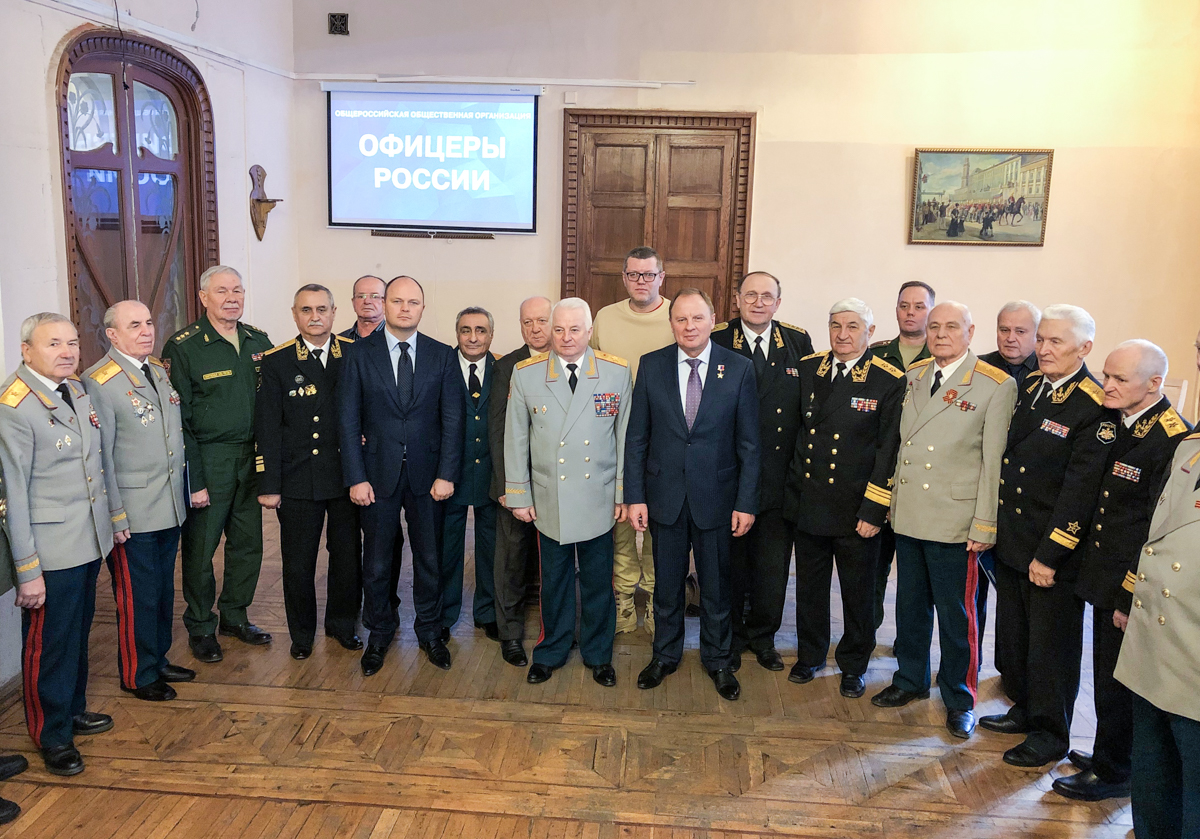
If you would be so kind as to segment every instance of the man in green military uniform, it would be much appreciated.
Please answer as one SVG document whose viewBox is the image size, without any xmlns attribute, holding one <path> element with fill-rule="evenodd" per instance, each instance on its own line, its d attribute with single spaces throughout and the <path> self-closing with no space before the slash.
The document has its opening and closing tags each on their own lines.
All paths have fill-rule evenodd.
<svg viewBox="0 0 1200 839">
<path fill-rule="evenodd" d="M 239 272 L 227 266 L 214 266 L 201 275 L 199 295 L 204 311 L 198 320 L 168 339 L 162 356 L 181 402 L 191 509 L 182 531 L 182 586 L 187 607 L 183 617 L 193 655 L 202 662 L 219 662 L 223 655 L 215 634 L 219 624 L 212 610 L 215 600 L 220 614 L 219 631 L 253 645 L 267 644 L 272 637 L 249 622 L 246 611 L 253 598 L 262 562 L 262 512 L 257 500 L 253 428 L 258 375 L 263 353 L 273 347 L 266 333 L 241 321 L 246 293 Z M 223 587 L 218 601 L 212 560 L 223 532 L 225 536 Z"/>
</svg>

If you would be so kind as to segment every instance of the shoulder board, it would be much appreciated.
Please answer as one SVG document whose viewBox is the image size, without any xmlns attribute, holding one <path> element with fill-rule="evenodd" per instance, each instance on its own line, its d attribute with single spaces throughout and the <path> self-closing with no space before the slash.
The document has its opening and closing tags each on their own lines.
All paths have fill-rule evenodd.
<svg viewBox="0 0 1200 839">
<path fill-rule="evenodd" d="M 917 360 L 908 366 L 907 370 L 910 371 L 917 369 L 932 363 L 934 359 L 931 356 L 923 359 Z"/>
<path fill-rule="evenodd" d="M 268 334 L 265 331 L 246 322 L 242 321 L 242 325 L 251 331 L 265 336 Z"/>
<path fill-rule="evenodd" d="M 516 369 L 523 369 L 538 363 L 544 362 L 549 359 L 549 352 L 544 352 L 533 355 L 525 360 L 517 362 Z"/>
<path fill-rule="evenodd" d="M 885 360 L 882 359 L 877 356 L 872 356 L 871 364 L 881 369 L 896 378 L 900 378 L 904 377 L 904 372 Z"/>
<path fill-rule="evenodd" d="M 628 367 L 628 363 L 626 359 L 598 350 L 593 350 L 596 358 L 624 367 Z"/>
<path fill-rule="evenodd" d="M 199 324 L 192 324 L 175 335 L 172 340 L 178 344 L 200 333 L 201 331 Z"/>
<path fill-rule="evenodd" d="M 271 349 L 263 353 L 264 356 L 270 355 L 284 349 L 293 346 L 298 342 L 295 338 L 289 341 L 274 347 Z"/>
<path fill-rule="evenodd" d="M 1094 381 L 1090 378 L 1085 378 L 1080 383 L 1079 389 L 1092 398 L 1097 404 L 1102 405 L 1104 400 L 1104 396 L 1103 389 Z"/>
<path fill-rule="evenodd" d="M 997 383 L 1002 383 L 1011 377 L 1005 372 L 996 367 L 981 360 L 977 360 L 974 370 L 984 376 L 991 379 Z"/>
<path fill-rule="evenodd" d="M 1184 441 L 1196 440 L 1200 440 L 1200 431 L 1196 431 L 1184 438 Z M 0 402 L 4 402 L 4 397 L 0 397 Z"/>
<path fill-rule="evenodd" d="M 0 396 L 0 404 L 15 408 L 31 391 L 28 385 L 18 378 L 14 380 L 4 392 Z"/>
<path fill-rule="evenodd" d="M 721 331 L 726 329 L 730 326 L 728 322 L 723 322 L 718 324 L 713 328 L 713 332 Z"/>
<path fill-rule="evenodd" d="M 159 359 L 153 356 L 147 356 L 148 360 L 150 364 L 156 366 L 161 367 L 165 367 L 164 363 Z"/>
<path fill-rule="evenodd" d="M 354 339 L 349 338 L 341 335 L 336 335 L 335 338 L 339 342 L 350 344 L 354 344 Z"/>
<path fill-rule="evenodd" d="M 868 346 L 872 349 L 880 348 L 888 346 L 892 342 L 889 340 L 883 340 L 871 344 Z"/>
<path fill-rule="evenodd" d="M 121 366 L 115 361 L 110 359 L 107 363 L 102 366 L 91 373 L 88 376 L 100 384 L 105 383 L 121 372 Z"/>
<path fill-rule="evenodd" d="M 819 351 L 810 354 L 801 358 L 801 361 L 806 361 L 811 359 L 822 358 L 826 356 L 829 351 Z"/>
<path fill-rule="evenodd" d="M 502 357 L 499 353 L 492 351 L 490 354 L 493 360 L 498 360 Z"/>
<path fill-rule="evenodd" d="M 1167 433 L 1169 437 L 1173 437 L 1188 431 L 1188 427 L 1175 410 L 1174 408 L 1169 408 L 1160 416 L 1159 423 Z"/>
<path fill-rule="evenodd" d="M 1039 370 L 1032 371 L 1026 376 L 1026 380 L 1041 376 L 1044 374 Z"/>
<path fill-rule="evenodd" d="M 778 322 L 780 326 L 784 327 L 803 334 L 807 334 L 806 330 L 800 327 L 784 322 Z"/>
<path fill-rule="evenodd" d="M 76 382 L 81 382 L 80 376 L 77 374 L 72 374 L 66 378 Z"/>
</svg>

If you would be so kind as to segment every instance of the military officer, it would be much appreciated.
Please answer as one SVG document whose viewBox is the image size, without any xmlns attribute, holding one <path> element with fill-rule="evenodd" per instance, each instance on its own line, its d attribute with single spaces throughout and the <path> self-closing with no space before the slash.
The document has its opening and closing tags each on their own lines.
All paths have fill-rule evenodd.
<svg viewBox="0 0 1200 839">
<path fill-rule="evenodd" d="M 303 660 L 311 656 L 318 618 L 314 576 L 323 529 L 329 553 L 325 620 L 325 634 L 349 650 L 363 649 L 355 630 L 361 598 L 361 540 L 357 510 L 343 484 L 338 435 L 336 391 L 343 360 L 354 340 L 330 334 L 336 313 L 332 292 L 324 286 L 309 283 L 295 292 L 292 313 L 300 335 L 264 354 L 255 409 L 255 432 L 257 440 L 258 501 L 263 508 L 275 510 L 279 520 L 284 599 L 293 659 Z"/>
<path fill-rule="evenodd" d="M 542 636 L 535 647 L 527 681 L 533 685 L 547 681 L 566 661 L 571 649 L 576 610 L 576 561 L 582 605 L 579 632 L 579 649 L 596 682 L 609 688 L 617 683 L 611 660 L 616 624 L 616 602 L 613 588 L 614 524 L 627 518 L 623 498 L 624 449 L 632 382 L 626 361 L 588 347 L 593 319 L 586 301 L 568 297 L 554 306 L 551 318 L 553 352 L 534 355 L 515 368 L 508 402 L 505 438 L 506 505 L 518 519 L 535 524 L 539 533 L 542 584 L 540 602 Z"/>
<path fill-rule="evenodd" d="M 928 330 L 932 360 L 917 363 L 907 371 L 891 515 L 897 538 L 896 658 L 899 666 L 891 685 L 871 699 L 879 707 L 899 707 L 930 695 L 930 645 L 936 608 L 941 656 L 937 680 L 947 709 L 946 727 L 952 735 L 966 740 L 973 731 L 978 672 L 975 606 L 975 589 L 978 578 L 977 554 L 995 543 L 1000 465 L 1016 393 L 1012 377 L 981 361 L 968 348 L 975 329 L 968 309 L 960 303 L 944 302 L 930 311 Z"/>
<path fill-rule="evenodd" d="M 798 657 L 788 680 L 804 685 L 824 666 L 830 643 L 829 611 L 831 574 L 836 557 L 845 629 L 834 655 L 842 672 L 840 693 L 851 698 L 861 697 L 865 689 L 864 675 L 875 644 L 874 591 L 880 532 L 890 508 L 905 377 L 900 369 L 874 356 L 868 345 L 874 330 L 872 309 L 855 297 L 836 302 L 830 311 L 829 332 L 832 351 L 810 354 L 798 364 L 802 429 L 794 445 L 783 514 L 796 528 L 796 613 Z"/>
<path fill-rule="evenodd" d="M 174 615 L 174 570 L 181 526 L 186 518 L 184 475 L 185 450 L 179 400 L 160 361 L 152 356 L 156 333 L 150 310 L 138 300 L 117 302 L 103 316 L 111 350 L 86 371 L 83 382 L 99 417 L 104 448 L 111 453 L 117 475 L 111 500 L 126 511 L 131 536 L 111 552 L 108 559 L 117 611 L 118 661 L 122 689 L 145 701 L 164 701 L 176 697 L 170 683 L 194 680 L 195 671 L 169 663 Z"/>
<path fill-rule="evenodd" d="M 71 776 L 84 770 L 84 762 L 74 744 L 74 736 L 97 734 L 112 729 L 112 717 L 86 710 L 89 635 L 95 607 L 96 582 L 102 557 L 129 536 L 126 512 L 118 504 L 110 451 L 102 448 L 99 419 L 75 373 L 79 359 L 78 335 L 71 321 L 59 314 L 46 312 L 27 317 L 20 328 L 23 363 L 0 389 L 0 457 L 7 490 L 5 524 L 15 562 L 17 589 L 16 605 L 22 608 L 24 698 L 28 730 L 50 773 Z"/>
<path fill-rule="evenodd" d="M 205 270 L 200 279 L 201 318 L 167 340 L 162 357 L 181 401 L 191 509 L 182 531 L 182 586 L 187 605 L 183 618 L 193 656 L 205 663 L 221 661 L 223 654 L 215 634 L 219 623 L 212 611 L 215 602 L 220 614 L 219 631 L 253 645 L 268 644 L 272 637 L 251 623 L 246 612 L 254 596 L 262 560 L 262 518 L 257 496 L 256 462 L 253 433 L 255 393 L 263 354 L 273 346 L 266 333 L 241 321 L 246 293 L 240 274 L 231 267 L 218 265 Z M 224 580 L 218 601 L 212 560 L 224 532 Z"/>
<path fill-rule="evenodd" d="M 1045 308 L 1037 333 L 1038 372 L 1030 375 L 1021 389 L 1010 428 L 1001 476 L 998 540 L 996 546 L 997 619 L 996 636 L 1004 691 L 1014 704 L 1006 714 L 984 717 L 980 724 L 995 732 L 1027 735 L 1025 741 L 1005 752 L 1004 761 L 1014 766 L 1035 767 L 1056 761 L 1067 754 L 1073 710 L 1078 689 L 1084 604 L 1074 591 L 1083 552 L 1077 548 L 1086 537 L 1105 462 L 1103 390 L 1087 369 L 1084 359 L 1091 349 L 1096 326 L 1089 313 L 1075 306 L 1057 305 Z"/>
<path fill-rule="evenodd" d="M 800 360 L 814 351 L 811 339 L 803 329 L 773 320 L 781 301 L 781 284 L 772 274 L 754 271 L 743 278 L 736 295 L 739 317 L 713 328 L 712 342 L 750 358 L 754 364 L 759 402 L 761 465 L 759 513 L 747 535 L 733 539 L 731 551 L 731 617 L 733 636 L 731 667 L 738 669 L 742 651 L 749 649 L 765 669 L 776 671 L 784 669 L 783 659 L 775 649 L 774 636 L 782 622 L 792 548 L 793 529 L 783 516 L 784 487 L 800 424 Z"/>
<path fill-rule="evenodd" d="M 1075 593 L 1093 605 L 1093 671 L 1096 720 L 1094 753 L 1069 752 L 1069 759 L 1084 771 L 1054 780 L 1053 789 L 1066 797 L 1082 800 L 1098 800 L 1128 795 L 1133 726 L 1132 693 L 1113 678 L 1132 596 L 1121 586 L 1129 576 L 1136 580 L 1137 558 L 1148 534 L 1154 504 L 1167 476 L 1176 447 L 1190 428 L 1160 391 L 1168 368 L 1166 353 L 1147 340 L 1126 341 L 1111 352 L 1104 364 L 1104 407 L 1109 410 L 1098 431 L 1106 449 L 1100 494 L 1091 517 L 1092 527 L 1081 546 L 1083 557 Z"/>
<path fill-rule="evenodd" d="M 0 596 L 13 589 L 15 578 L 15 569 L 12 554 L 6 533 L 0 528 Z M 24 772 L 28 767 L 28 760 L 22 755 L 0 755 L 0 781 L 6 780 Z M 0 797 L 0 825 L 9 823 L 16 819 L 20 812 L 20 807 L 14 802 Z M 6 502 L 3 478 L 0 474 L 0 510 L 6 509 Z"/>
</svg>

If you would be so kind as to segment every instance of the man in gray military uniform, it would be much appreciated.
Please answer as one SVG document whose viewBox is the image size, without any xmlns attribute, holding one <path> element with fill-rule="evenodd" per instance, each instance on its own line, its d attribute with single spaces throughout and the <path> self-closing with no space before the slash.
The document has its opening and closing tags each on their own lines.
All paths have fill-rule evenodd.
<svg viewBox="0 0 1200 839">
<path fill-rule="evenodd" d="M 0 462 L 7 485 L 6 525 L 13 554 L 18 588 L 16 603 L 22 610 L 23 674 L 27 726 L 35 746 L 40 749 L 48 772 L 59 775 L 76 775 L 85 768 L 73 736 L 104 733 L 114 725 L 111 716 L 86 711 L 88 641 L 95 605 L 96 585 L 101 559 L 129 536 L 125 511 L 119 506 L 109 450 L 102 452 L 100 421 L 75 373 L 79 359 L 79 338 L 73 323 L 62 315 L 48 312 L 29 316 L 20 327 L 23 363 L 0 389 Z"/>
<path fill-rule="evenodd" d="M 594 681 L 609 688 L 617 683 L 611 660 L 616 624 L 616 602 L 613 588 L 614 524 L 625 519 L 623 500 L 624 450 L 632 381 L 626 360 L 589 348 L 593 321 L 586 301 L 569 297 L 556 304 L 551 313 L 551 353 L 541 353 L 517 364 L 513 374 L 507 409 L 505 433 L 506 506 L 520 521 L 533 522 L 538 530 L 542 575 L 540 605 L 543 633 L 534 650 L 527 681 L 532 684 L 544 682 L 567 661 L 574 635 L 576 567 L 582 600 L 579 643 L 584 664 L 592 669 Z"/>
<path fill-rule="evenodd" d="M 116 470 L 116 489 L 110 492 L 111 502 L 125 508 L 131 536 L 125 543 L 117 546 L 108 558 L 117 610 L 119 672 L 122 690 L 148 702 L 170 700 L 177 695 L 169 683 L 193 680 L 196 672 L 170 663 L 167 658 L 172 642 L 175 561 L 182 524 L 186 517 L 184 478 L 184 444 L 179 396 L 171 385 L 162 362 L 150 355 L 155 343 L 155 328 L 150 310 L 140 301 L 126 300 L 109 307 L 103 318 L 111 350 L 84 373 L 83 382 L 99 417 L 104 449 L 110 453 Z"/>
</svg>

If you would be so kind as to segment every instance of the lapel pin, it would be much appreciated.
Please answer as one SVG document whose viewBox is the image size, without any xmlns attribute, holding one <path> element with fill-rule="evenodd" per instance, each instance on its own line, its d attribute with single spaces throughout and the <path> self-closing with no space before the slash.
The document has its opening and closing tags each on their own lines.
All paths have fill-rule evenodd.
<svg viewBox="0 0 1200 839">
<path fill-rule="evenodd" d="M 718 379 L 722 379 L 724 375 L 725 367 L 723 364 L 718 364 L 717 367 Z"/>
</svg>

